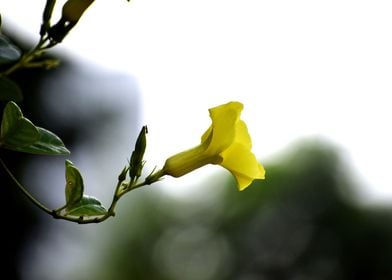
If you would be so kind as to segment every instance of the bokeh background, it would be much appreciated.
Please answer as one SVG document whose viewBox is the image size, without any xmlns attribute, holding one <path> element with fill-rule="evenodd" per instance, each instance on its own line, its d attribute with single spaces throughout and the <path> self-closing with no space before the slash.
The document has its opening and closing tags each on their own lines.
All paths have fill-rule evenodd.
<svg viewBox="0 0 392 280">
<path fill-rule="evenodd" d="M 131 193 L 120 201 L 116 217 L 101 224 L 83 226 L 55 220 L 36 209 L 20 194 L 4 172 L 0 172 L 2 224 L 4 238 L 2 271 L 13 279 L 164 279 L 172 280 L 252 279 L 391 279 L 392 244 L 390 203 L 392 195 L 388 160 L 391 156 L 389 124 L 389 98 L 392 55 L 390 4 L 386 1 L 294 1 L 235 1 L 133 0 L 130 4 L 125 1 L 96 1 L 61 46 L 49 54 L 61 58 L 62 65 L 56 70 L 20 71 L 11 76 L 23 87 L 25 99 L 21 106 L 26 115 L 38 125 L 49 129 L 60 135 L 72 152 L 70 158 L 83 172 L 87 193 L 98 197 L 108 206 L 120 170 L 129 157 L 140 126 L 147 124 L 149 128 L 146 169 L 150 170 L 156 165 L 161 165 L 167 156 L 195 145 L 209 124 L 207 108 L 233 100 L 243 101 L 245 107 L 243 118 L 248 124 L 253 140 L 254 152 L 267 169 L 267 180 L 256 182 L 244 192 L 238 192 L 230 175 L 218 167 L 211 165 L 179 179 L 166 179 L 160 183 Z M 2 156 L 32 192 L 52 209 L 64 204 L 64 158 L 31 156 L 2 151 Z M 0 10 L 3 20 L 3 31 L 26 49 L 36 41 L 44 1 L 2 0 Z"/>
</svg>

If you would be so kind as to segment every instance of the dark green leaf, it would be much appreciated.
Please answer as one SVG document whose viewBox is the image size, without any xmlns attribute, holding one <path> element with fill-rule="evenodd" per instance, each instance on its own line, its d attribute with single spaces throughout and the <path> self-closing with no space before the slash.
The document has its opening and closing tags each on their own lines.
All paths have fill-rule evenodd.
<svg viewBox="0 0 392 280">
<path fill-rule="evenodd" d="M 78 203 L 74 205 L 70 208 L 67 208 L 67 215 L 78 216 L 97 216 L 104 215 L 108 212 L 107 211 L 101 204 L 101 202 L 94 197 L 85 195 L 82 198 Z"/>
<path fill-rule="evenodd" d="M 67 208 L 73 208 L 74 205 L 78 204 L 81 200 L 83 196 L 84 186 L 83 179 L 81 175 L 79 170 L 75 167 L 71 161 L 67 160 L 66 160 L 65 164 L 66 168 L 66 174 L 65 172 L 66 182 L 65 190 L 66 200 L 66 204 Z"/>
<path fill-rule="evenodd" d="M 43 128 L 37 127 L 24 117 L 19 107 L 13 102 L 9 102 L 4 109 L 3 118 L 1 126 L 0 141 L 4 148 L 20 152 L 44 155 L 66 155 L 71 153 L 69 151 L 65 146 L 61 139 L 53 133 Z"/>
<path fill-rule="evenodd" d="M 53 133 L 43 128 L 37 127 L 39 134 L 39 140 L 34 143 L 30 145 L 26 146 L 16 147 L 12 149 L 19 152 L 23 152 L 32 154 L 49 155 L 67 155 L 71 153 L 65 146 L 61 139 Z"/>
<path fill-rule="evenodd" d="M 17 47 L 11 43 L 7 37 L 1 34 L 0 35 L 0 65 L 8 64 L 17 61 L 21 56 L 21 52 L 18 47 Z"/>
<path fill-rule="evenodd" d="M 19 107 L 12 101 L 7 103 L 3 113 L 3 117 L 1 125 L 0 138 L 0 143 L 7 148 L 12 149 L 18 148 L 32 144 L 39 140 L 40 134 L 38 130 L 31 121 L 24 117 Z"/>
<path fill-rule="evenodd" d="M 18 85 L 13 82 L 5 77 L 0 77 L 0 101 L 13 101 L 18 102 L 22 101 L 23 97 L 22 93 Z"/>
</svg>

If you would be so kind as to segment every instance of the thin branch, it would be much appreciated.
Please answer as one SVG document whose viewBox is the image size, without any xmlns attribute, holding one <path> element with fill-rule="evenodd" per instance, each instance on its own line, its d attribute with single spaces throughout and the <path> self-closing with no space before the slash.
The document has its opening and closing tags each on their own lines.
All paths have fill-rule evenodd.
<svg viewBox="0 0 392 280">
<path fill-rule="evenodd" d="M 80 224 L 100 223 L 104 221 L 110 217 L 114 217 L 115 213 L 114 209 L 119 199 L 125 194 L 140 187 L 152 184 L 160 180 L 160 178 L 165 174 L 161 171 L 151 174 L 142 182 L 138 184 L 125 186 L 122 181 L 119 181 L 116 187 L 113 197 L 112 202 L 108 210 L 104 215 L 91 217 L 81 216 L 76 216 L 62 215 L 61 213 L 67 206 L 52 210 L 45 206 L 29 193 L 25 187 L 20 183 L 9 169 L 3 160 L 0 157 L 0 163 L 3 167 L 7 173 L 23 194 L 35 205 L 40 209 L 51 216 L 56 219 L 61 219 Z M 120 189 L 124 187 L 126 189 Z"/>
<path fill-rule="evenodd" d="M 6 70 L 4 72 L 0 73 L 0 77 L 2 75 L 6 76 L 9 75 L 20 68 L 27 67 L 28 67 L 32 60 L 39 56 L 43 54 L 44 51 L 52 47 L 57 44 L 50 43 L 52 42 L 48 42 L 50 38 L 46 37 L 41 37 L 40 40 L 34 48 L 23 55 L 19 61 Z M 48 43 L 49 44 L 45 45 L 47 43 Z"/>
<path fill-rule="evenodd" d="M 2 159 L 0 157 L 0 162 L 3 167 L 8 174 L 17 186 L 19 189 L 32 203 L 45 212 L 53 216 L 52 214 L 52 210 L 48 208 L 45 206 L 31 195 L 24 187 L 16 178 L 13 174 L 9 169 Z"/>
</svg>

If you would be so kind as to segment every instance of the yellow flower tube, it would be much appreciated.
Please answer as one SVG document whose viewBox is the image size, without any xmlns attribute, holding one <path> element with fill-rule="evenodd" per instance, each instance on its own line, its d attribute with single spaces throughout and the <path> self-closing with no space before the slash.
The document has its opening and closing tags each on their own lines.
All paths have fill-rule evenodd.
<svg viewBox="0 0 392 280">
<path fill-rule="evenodd" d="M 175 177 L 180 177 L 196 169 L 208 164 L 217 164 L 222 166 L 231 172 L 235 178 L 237 182 L 239 190 L 243 190 L 251 184 L 256 179 L 265 179 L 265 171 L 263 167 L 257 160 L 255 156 L 251 151 L 251 141 L 246 124 L 240 119 L 240 115 L 243 108 L 242 104 L 238 102 L 230 102 L 225 104 L 209 109 L 212 124 L 202 136 L 200 144 L 193 148 L 174 155 L 167 159 L 162 170 L 163 174 L 169 175 Z"/>
</svg>

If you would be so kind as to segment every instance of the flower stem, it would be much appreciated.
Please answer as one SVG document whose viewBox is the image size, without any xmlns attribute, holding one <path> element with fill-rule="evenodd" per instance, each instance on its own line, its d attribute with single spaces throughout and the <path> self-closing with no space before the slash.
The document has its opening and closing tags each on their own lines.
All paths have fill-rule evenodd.
<svg viewBox="0 0 392 280">
<path fill-rule="evenodd" d="M 115 208 L 119 199 L 125 194 L 135 189 L 157 182 L 165 174 L 161 171 L 150 174 L 143 182 L 136 184 L 130 185 L 125 185 L 123 181 L 119 181 L 116 187 L 111 204 L 107 212 L 100 216 L 89 217 L 83 216 L 75 216 L 65 215 L 61 213 L 66 207 L 66 206 L 61 207 L 57 209 L 52 210 L 48 208 L 39 201 L 29 193 L 25 187 L 20 183 L 9 169 L 3 160 L 0 157 L 0 163 L 10 177 L 24 195 L 36 206 L 43 211 L 51 216 L 56 219 L 61 219 L 80 224 L 100 223 L 104 221 L 110 217 L 115 216 Z"/>
<path fill-rule="evenodd" d="M 52 210 L 48 208 L 45 206 L 31 195 L 26 189 L 16 178 L 9 169 L 2 159 L 0 157 L 0 162 L 3 167 L 7 173 L 11 178 L 17 186 L 19 189 L 32 203 L 45 212 L 51 215 L 52 215 Z"/>
<path fill-rule="evenodd" d="M 19 61 L 6 70 L 4 72 L 0 73 L 0 76 L 5 76 L 9 75 L 14 72 L 18 69 L 24 67 L 29 67 L 33 59 L 41 55 L 45 50 L 50 48 L 54 46 L 56 44 L 49 42 L 49 38 L 47 37 L 41 37 L 39 41 L 35 47 L 31 50 L 23 55 Z M 48 43 L 49 44 L 45 45 L 47 43 Z"/>
</svg>

